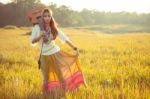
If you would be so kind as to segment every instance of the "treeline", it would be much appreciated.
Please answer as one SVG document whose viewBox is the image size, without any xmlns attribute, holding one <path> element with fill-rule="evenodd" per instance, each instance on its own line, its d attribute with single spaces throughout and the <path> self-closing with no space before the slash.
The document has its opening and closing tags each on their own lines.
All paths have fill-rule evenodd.
<svg viewBox="0 0 150 99">
<path fill-rule="evenodd" d="M 48 7 L 52 9 L 54 17 L 59 25 L 60 26 L 79 26 L 90 25 L 109 24 L 127 24 L 146 25 L 150 25 L 150 13 L 148 14 L 142 14 L 123 12 L 114 13 L 110 12 L 101 12 L 96 10 L 92 10 L 84 9 L 81 11 L 75 11 L 66 6 L 59 6 L 59 8 L 56 4 L 50 3 Z M 0 26 L 12 25 L 21 26 L 31 26 L 31 24 L 27 18 L 27 16 L 26 15 L 29 10 L 33 8 L 42 8 L 46 7 L 45 5 L 41 4 L 40 0 L 12 0 L 12 2 L 7 4 L 4 4 L 0 3 Z"/>
</svg>

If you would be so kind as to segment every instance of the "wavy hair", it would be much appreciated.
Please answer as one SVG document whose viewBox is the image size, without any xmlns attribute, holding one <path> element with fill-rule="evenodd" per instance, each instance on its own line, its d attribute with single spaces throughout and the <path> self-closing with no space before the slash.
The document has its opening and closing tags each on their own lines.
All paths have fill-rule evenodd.
<svg viewBox="0 0 150 99">
<path fill-rule="evenodd" d="M 53 40 L 55 40 L 58 34 L 58 29 L 57 24 L 53 16 L 52 15 L 52 10 L 48 8 L 44 8 L 42 11 L 42 21 L 44 26 L 43 26 L 45 30 L 46 28 L 43 17 L 44 13 L 49 12 L 47 13 L 51 14 L 51 19 L 49 25 L 50 26 L 53 37 Z"/>
</svg>

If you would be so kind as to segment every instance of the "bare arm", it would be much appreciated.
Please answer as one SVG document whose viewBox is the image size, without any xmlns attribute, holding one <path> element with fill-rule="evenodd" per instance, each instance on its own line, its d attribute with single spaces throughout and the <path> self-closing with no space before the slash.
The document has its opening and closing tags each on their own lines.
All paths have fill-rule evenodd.
<svg viewBox="0 0 150 99">
<path fill-rule="evenodd" d="M 71 48 L 77 52 L 77 55 L 79 55 L 79 50 L 78 49 L 69 39 L 61 30 L 60 32 L 59 30 L 58 35 L 62 41 L 69 45 Z"/>
<path fill-rule="evenodd" d="M 77 50 L 77 47 L 70 41 L 66 40 L 66 42 L 72 49 Z"/>
<path fill-rule="evenodd" d="M 79 51 L 77 47 L 70 41 L 66 40 L 66 42 L 71 48 L 77 52 L 77 56 L 79 56 Z"/>
</svg>

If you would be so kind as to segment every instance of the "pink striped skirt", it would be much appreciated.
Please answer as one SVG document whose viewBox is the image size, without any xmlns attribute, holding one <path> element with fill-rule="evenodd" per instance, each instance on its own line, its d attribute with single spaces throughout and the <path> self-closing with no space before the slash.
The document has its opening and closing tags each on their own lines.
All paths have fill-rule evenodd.
<svg viewBox="0 0 150 99">
<path fill-rule="evenodd" d="M 79 88 L 82 85 L 86 86 L 86 83 L 83 76 L 78 59 L 78 56 L 76 55 L 71 55 L 65 52 L 61 51 L 60 51 L 56 53 L 48 56 L 42 55 L 41 58 L 41 70 L 43 78 L 43 86 L 42 88 L 44 92 L 49 92 L 58 89 L 65 89 L 65 91 L 72 91 Z"/>
</svg>

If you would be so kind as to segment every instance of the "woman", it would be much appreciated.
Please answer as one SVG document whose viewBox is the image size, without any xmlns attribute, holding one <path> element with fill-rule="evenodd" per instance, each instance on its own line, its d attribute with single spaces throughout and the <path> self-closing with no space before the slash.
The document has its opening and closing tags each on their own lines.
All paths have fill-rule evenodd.
<svg viewBox="0 0 150 99">
<path fill-rule="evenodd" d="M 43 28 L 43 31 L 41 31 L 40 27 L 38 24 L 34 25 L 31 36 L 31 40 L 32 44 L 37 44 L 35 43 L 40 42 L 41 58 L 40 57 L 41 67 L 40 65 L 41 72 L 43 76 L 43 92 L 46 93 L 53 92 L 58 93 L 58 91 L 60 91 L 64 94 L 65 91 L 72 91 L 79 88 L 80 85 L 82 85 L 86 86 L 81 69 L 80 70 L 80 65 L 78 61 L 78 57 L 79 53 L 78 52 L 78 48 L 74 45 L 72 43 L 66 35 L 58 29 L 55 22 L 53 17 L 52 16 L 52 11 L 46 8 L 44 10 L 43 8 L 41 20 Z M 65 52 L 64 52 L 56 45 L 54 40 L 55 40 L 57 36 L 61 39 L 62 42 L 66 42 L 71 48 L 77 52 L 77 54 L 75 55 L 71 55 Z"/>
</svg>

